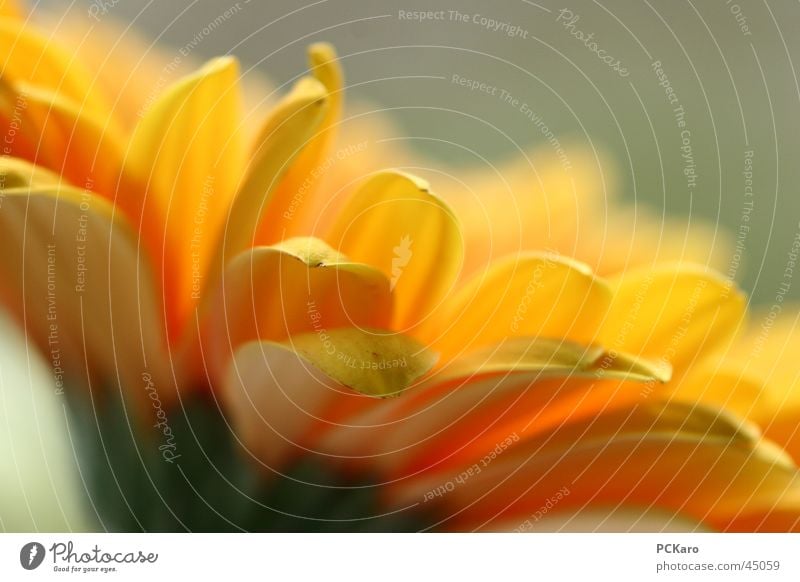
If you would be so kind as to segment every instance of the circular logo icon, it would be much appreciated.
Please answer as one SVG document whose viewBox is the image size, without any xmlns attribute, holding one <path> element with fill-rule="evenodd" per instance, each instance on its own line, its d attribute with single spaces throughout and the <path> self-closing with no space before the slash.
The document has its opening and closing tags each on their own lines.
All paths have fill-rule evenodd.
<svg viewBox="0 0 800 582">
<path fill-rule="evenodd" d="M 45 549 L 43 545 L 37 542 L 29 542 L 23 546 L 20 552 L 20 562 L 23 568 L 27 570 L 33 570 L 40 566 L 45 557 Z"/>
</svg>

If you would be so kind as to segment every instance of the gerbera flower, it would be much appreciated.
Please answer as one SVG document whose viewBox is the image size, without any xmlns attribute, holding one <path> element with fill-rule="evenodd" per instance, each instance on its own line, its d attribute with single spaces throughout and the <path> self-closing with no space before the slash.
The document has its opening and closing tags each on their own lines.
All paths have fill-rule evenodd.
<svg viewBox="0 0 800 582">
<path fill-rule="evenodd" d="M 709 355 L 730 343 L 743 318 L 745 300 L 727 281 L 704 268 L 671 263 L 601 278 L 575 259 L 485 237 L 419 178 L 398 169 L 372 173 L 354 182 L 326 172 L 342 108 L 343 81 L 335 53 L 328 44 L 311 45 L 309 76 L 301 77 L 255 131 L 242 103 L 238 64 L 232 57 L 216 58 L 153 97 L 138 121 L 70 51 L 29 26 L 8 18 L 0 24 L 0 46 L 5 54 L 0 103 L 8 149 L 2 161 L 2 297 L 53 367 L 56 383 L 71 399 L 93 501 L 106 523 L 120 529 L 200 529 L 381 528 L 518 529 L 544 508 L 555 511 L 599 505 L 654 506 L 723 529 L 793 529 L 797 523 L 797 474 L 793 462 L 750 424 L 714 407 L 671 396 Z M 504 256 L 487 264 L 479 256 L 492 243 Z"/>
</svg>

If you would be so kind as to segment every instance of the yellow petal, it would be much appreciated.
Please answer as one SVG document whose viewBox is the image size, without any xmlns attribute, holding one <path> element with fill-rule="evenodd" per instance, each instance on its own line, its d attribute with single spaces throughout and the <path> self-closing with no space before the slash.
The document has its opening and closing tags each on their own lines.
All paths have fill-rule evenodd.
<svg viewBox="0 0 800 582">
<path fill-rule="evenodd" d="M 763 430 L 766 437 L 781 446 L 794 460 L 800 460 L 800 407 L 797 402 L 797 394 L 792 388 L 763 376 L 754 376 L 742 372 L 740 366 L 719 368 L 719 362 L 696 371 L 692 370 L 673 390 L 674 398 L 689 402 L 701 402 L 724 408 L 754 422 Z"/>
<path fill-rule="evenodd" d="M 725 369 L 717 369 L 718 364 L 710 364 L 693 369 L 679 382 L 674 385 L 672 392 L 673 398 L 687 402 L 700 402 L 720 407 L 737 414 L 744 418 L 758 419 L 760 413 L 764 411 L 768 401 L 766 387 L 760 382 L 753 378 Z"/>
<path fill-rule="evenodd" d="M 449 356 L 468 348 L 497 342 L 507 337 L 522 336 L 560 338 L 586 344 L 593 342 L 599 325 L 611 300 L 611 291 L 604 281 L 595 277 L 586 266 L 573 260 L 548 254 L 531 253 L 520 258 L 509 258 L 490 266 L 486 272 L 474 276 L 441 310 L 437 311 L 423 331 L 424 337 L 435 343 L 437 349 Z M 438 339 L 434 335 L 438 331 L 443 334 Z"/>
<path fill-rule="evenodd" d="M 436 381 L 471 378 L 480 376 L 519 373 L 536 374 L 537 377 L 560 376 L 628 379 L 636 381 L 651 381 L 668 382 L 672 370 L 661 362 L 653 362 L 622 353 L 611 354 L 600 346 L 593 345 L 585 346 L 568 341 L 545 338 L 522 337 L 509 339 L 496 344 L 476 349 L 455 360 L 442 369 L 435 379 Z"/>
<path fill-rule="evenodd" d="M 744 317 L 746 302 L 742 293 L 720 276 L 700 267 L 678 266 L 663 266 L 654 270 L 629 272 L 615 282 L 613 300 L 605 319 L 598 342 L 610 349 L 624 351 L 656 360 L 662 359 L 677 369 L 681 369 L 729 342 L 737 331 Z"/>
<path fill-rule="evenodd" d="M 437 359 L 437 355 L 409 337 L 398 333 L 390 333 L 380 330 L 360 330 L 353 327 L 319 331 L 293 336 L 288 340 L 288 344 L 311 363 L 339 383 L 364 394 L 383 398 L 399 395 L 433 367 Z"/>
<path fill-rule="evenodd" d="M 174 400 L 174 391 L 164 353 L 165 345 L 150 268 L 142 259 L 130 228 L 106 201 L 90 193 L 68 187 L 36 186 L 3 190 L 0 211 L 0 241 L 3 251 L 0 261 L 0 296 L 23 325 L 27 335 L 36 343 L 53 370 L 57 391 L 84 386 L 90 381 L 96 390 L 138 387 L 143 386 L 143 374 L 149 374 L 164 404 Z M 17 177 L 32 176 L 39 182 L 41 174 L 25 172 L 24 167 Z M 135 400 L 148 397 L 140 388 L 131 393 Z"/>
<path fill-rule="evenodd" d="M 731 348 L 721 355 L 721 360 L 718 364 L 731 372 L 749 378 L 754 378 L 763 385 L 763 399 L 756 408 L 760 422 L 765 421 L 779 413 L 800 415 L 800 376 L 797 365 L 797 355 L 800 351 L 800 306 L 788 304 L 770 306 L 753 314 L 752 321 L 746 332 Z"/>
<path fill-rule="evenodd" d="M 701 367 L 694 367 L 683 382 L 675 388 L 676 397 L 710 402 L 733 410 L 760 425 L 767 436 L 785 448 L 796 459 L 800 459 L 800 429 L 797 424 L 800 417 L 800 375 L 797 370 L 796 359 L 800 345 L 799 318 L 797 306 L 783 304 L 755 313 L 747 330 L 728 350 L 711 359 Z"/>
<path fill-rule="evenodd" d="M 244 252 L 229 263 L 220 288 L 210 307 L 207 337 L 216 366 L 224 365 L 240 344 L 252 340 L 281 341 L 292 335 L 316 330 L 322 332 L 342 327 L 386 328 L 391 320 L 392 300 L 388 280 L 377 270 L 366 265 L 351 262 L 318 239 L 296 238 L 272 247 L 258 247 Z"/>
<path fill-rule="evenodd" d="M 303 148 L 317 132 L 326 115 L 327 106 L 325 86 L 313 78 L 302 78 L 294 87 L 292 91 L 276 108 L 262 129 L 247 172 L 231 208 L 219 261 L 214 262 L 218 265 L 253 245 L 262 217 L 284 216 L 287 200 L 283 197 L 276 197 L 276 192 L 281 180 Z M 278 241 L 285 238 L 286 227 L 279 222 L 275 223 L 274 219 L 265 222 L 261 232 L 269 231 L 269 241 Z"/>
<path fill-rule="evenodd" d="M 336 136 L 336 131 L 342 109 L 343 93 L 343 78 L 334 48 L 329 43 L 315 43 L 308 48 L 308 55 L 314 78 L 320 82 L 326 91 L 327 108 L 316 131 L 306 143 L 282 179 L 272 199 L 259 231 L 259 242 L 268 244 L 276 241 L 285 229 L 285 238 L 312 232 L 313 224 L 322 205 L 317 203 L 317 192 L 327 166 L 325 162 Z"/>
<path fill-rule="evenodd" d="M 2 59 L 2 69 L 4 78 L 13 82 L 25 81 L 29 83 L 61 94 L 83 107 L 99 112 L 108 111 L 106 100 L 99 93 L 95 85 L 93 74 L 65 48 L 30 25 L 13 19 L 2 18 L 0 22 L 0 54 L 5 55 Z"/>
<path fill-rule="evenodd" d="M 241 130 L 241 99 L 238 82 L 239 68 L 234 58 L 226 57 L 210 61 L 198 71 L 173 85 L 153 104 L 137 127 L 131 141 L 129 161 L 132 173 L 148 186 L 148 198 L 144 210 L 144 221 L 157 256 L 165 255 L 164 277 L 171 335 L 176 334 L 197 302 L 198 292 L 206 283 L 206 272 L 216 248 L 227 210 L 234 195 L 244 164 Z"/>
<path fill-rule="evenodd" d="M 437 180 L 437 188 L 465 225 L 466 262 L 462 275 L 470 276 L 492 262 L 509 254 L 545 249 L 572 257 L 587 264 L 600 276 L 612 276 L 625 270 L 673 261 L 701 263 L 725 270 L 730 265 L 731 240 L 712 224 L 705 224 L 694 219 L 666 218 L 640 205 L 634 207 L 618 200 L 618 172 L 611 158 L 593 149 L 562 141 L 556 151 L 549 145 L 518 155 L 500 165 L 464 171 L 460 168 L 449 171 L 458 178 Z"/>
<path fill-rule="evenodd" d="M 414 325 L 440 306 L 444 298 L 454 284 L 463 260 L 463 250 L 459 224 L 449 207 L 429 191 L 425 182 L 412 176 L 397 172 L 383 172 L 372 177 L 361 186 L 338 216 L 334 225 L 326 238 L 333 247 L 355 260 L 373 265 L 389 277 L 396 297 L 394 325 L 401 329 Z"/>
</svg>

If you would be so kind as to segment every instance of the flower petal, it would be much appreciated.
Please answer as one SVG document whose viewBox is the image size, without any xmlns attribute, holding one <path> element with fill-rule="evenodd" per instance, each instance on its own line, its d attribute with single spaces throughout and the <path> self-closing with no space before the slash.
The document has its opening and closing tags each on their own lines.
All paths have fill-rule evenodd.
<svg viewBox="0 0 800 582">
<path fill-rule="evenodd" d="M 642 398 L 643 382 L 647 386 L 667 379 L 666 371 L 647 362 L 623 356 L 610 360 L 602 349 L 539 339 L 530 341 L 528 346 L 502 344 L 495 347 L 486 370 L 469 355 L 431 376 L 403 398 L 384 406 L 367 410 L 351 417 L 346 424 L 323 437 L 323 447 L 329 454 L 345 457 L 368 457 L 395 476 L 429 470 L 433 466 L 455 463 L 489 441 L 495 442 L 497 431 L 503 431 L 502 439 L 514 428 L 520 431 L 547 431 L 568 421 L 593 417 L 605 410 L 633 404 Z"/>
<path fill-rule="evenodd" d="M 216 249 L 221 228 L 244 166 L 244 155 L 241 131 L 241 99 L 238 82 L 239 68 L 234 58 L 225 57 L 212 60 L 195 73 L 186 77 L 168 89 L 147 112 L 137 127 L 131 140 L 129 162 L 132 174 L 148 186 L 148 200 L 139 202 L 144 205 L 142 220 L 148 230 L 144 234 L 151 240 L 157 256 L 164 254 L 164 282 L 171 335 L 176 334 L 197 301 L 196 287 L 204 283 L 209 263 Z"/>
<path fill-rule="evenodd" d="M 230 210 L 223 246 L 220 251 L 223 261 L 232 257 L 249 247 L 255 242 L 257 231 L 263 239 L 265 231 L 269 233 L 268 239 L 272 241 L 285 239 L 285 225 L 275 222 L 275 215 L 285 217 L 287 206 L 292 201 L 277 195 L 282 178 L 290 169 L 293 162 L 307 144 L 317 133 L 325 118 L 328 105 L 326 88 L 317 80 L 307 77 L 297 82 L 290 93 L 277 106 L 262 128 L 249 167 Z M 263 226 L 259 231 L 259 225 L 263 222 Z"/>
<path fill-rule="evenodd" d="M 317 203 L 315 195 L 322 177 L 325 159 L 335 139 L 337 126 L 341 115 L 343 98 L 343 81 L 341 68 L 338 63 L 335 49 L 329 43 L 315 43 L 308 48 L 308 56 L 314 77 L 325 88 L 327 106 L 315 132 L 306 143 L 281 180 L 272 198 L 259 230 L 258 242 L 269 244 L 276 242 L 282 233 L 285 238 L 310 233 L 321 205 Z"/>
<path fill-rule="evenodd" d="M 797 355 L 800 351 L 800 306 L 784 304 L 780 315 L 780 306 L 773 306 L 754 315 L 746 334 L 721 356 L 721 362 L 713 363 L 741 377 L 757 379 L 763 386 L 763 400 L 757 404 L 753 401 L 754 413 L 757 409 L 759 423 L 763 423 L 776 416 L 776 412 L 797 415 L 800 411 L 800 376 L 797 365 Z"/>
<path fill-rule="evenodd" d="M 2 0 L 0 3 L 0 17 L 7 18 L 20 18 L 25 12 L 22 7 L 20 0 Z"/>
<path fill-rule="evenodd" d="M 12 86 L 0 80 L 0 114 L 9 120 L 18 119 L 19 127 L 26 139 L 27 144 L 32 144 L 33 154 L 24 155 L 30 146 L 24 146 L 18 153 L 15 140 L 7 144 L 11 153 L 57 172 L 76 186 L 96 192 L 113 201 L 120 182 L 124 153 L 124 139 L 111 120 L 103 121 L 100 116 L 51 91 L 20 83 Z"/>
<path fill-rule="evenodd" d="M 608 378 L 628 379 L 636 381 L 669 381 L 671 370 L 661 362 L 653 362 L 621 353 L 610 354 L 602 346 L 593 345 L 585 346 L 570 341 L 533 337 L 510 338 L 510 339 L 474 350 L 453 361 L 443 368 L 435 380 L 468 379 L 490 375 L 502 375 L 514 373 L 536 373 L 537 377 L 556 376 L 585 376 L 599 379 Z"/>
<path fill-rule="evenodd" d="M 341 384 L 364 394 L 383 398 L 397 396 L 430 370 L 436 363 L 437 355 L 409 337 L 398 333 L 391 333 L 380 330 L 362 330 L 354 328 L 342 328 L 325 331 L 303 334 L 290 337 L 288 344 L 314 365 Z"/>
<path fill-rule="evenodd" d="M 800 416 L 800 377 L 796 363 L 797 354 L 800 349 L 800 334 L 798 330 L 798 310 L 784 303 L 783 314 L 778 315 L 780 306 L 772 306 L 768 312 L 756 313 L 747 331 L 731 348 L 688 372 L 686 378 L 675 389 L 675 397 L 711 403 L 734 411 L 760 425 L 768 438 L 783 446 L 793 458 L 800 459 L 800 428 L 797 423 Z"/>
<path fill-rule="evenodd" d="M 389 277 L 396 296 L 394 326 L 404 329 L 422 320 L 441 305 L 443 299 L 455 283 L 464 256 L 459 224 L 449 207 L 429 191 L 427 183 L 410 175 L 387 171 L 373 176 L 358 189 L 341 212 L 326 238 L 334 248 L 358 261 L 373 265 Z"/>
<path fill-rule="evenodd" d="M 231 354 L 244 342 L 253 340 L 280 341 L 299 333 L 347 327 L 387 328 L 391 318 L 392 300 L 388 280 L 377 270 L 366 265 L 351 262 L 318 239 L 296 238 L 271 247 L 258 247 L 244 252 L 229 263 L 220 288 L 208 310 L 207 344 L 214 367 L 225 366 Z"/>
<path fill-rule="evenodd" d="M 531 253 L 520 258 L 508 258 L 490 266 L 486 272 L 475 276 L 441 309 L 437 311 L 421 333 L 445 355 L 452 355 L 469 348 L 497 342 L 507 337 L 522 336 L 560 338 L 586 344 L 594 341 L 598 327 L 611 301 L 611 291 L 604 281 L 594 276 L 586 266 L 570 259 L 549 254 Z M 434 337 L 436 332 L 443 333 L 439 338 Z"/>
<path fill-rule="evenodd" d="M 678 266 L 664 266 L 653 270 L 629 272 L 615 282 L 613 300 L 602 327 L 598 342 L 610 349 L 628 352 L 655 360 L 662 359 L 678 370 L 730 341 L 739 328 L 745 313 L 746 301 L 742 293 L 719 275 L 700 267 Z"/>
<path fill-rule="evenodd" d="M 0 295 L 52 366 L 57 389 L 76 383 L 85 385 L 88 379 L 103 388 L 120 386 L 128 390 L 141 384 L 143 374 L 150 374 L 164 403 L 174 400 L 174 392 L 168 372 L 168 362 L 163 356 L 165 345 L 149 266 L 142 261 L 132 232 L 124 222 L 114 218 L 113 208 L 101 198 L 69 187 L 35 186 L 3 190 L 0 211 L 0 244 L 4 250 L 0 259 Z M 140 389 L 133 392 L 134 400 L 147 394 Z M 36 172 L 26 173 L 24 169 L 17 177 L 36 176 Z"/>
<path fill-rule="evenodd" d="M 7 18 L 0 18 L 0 54 L 4 55 L 2 62 L 3 77 L 12 82 L 25 81 L 33 85 L 62 94 L 81 106 L 99 112 L 108 111 L 107 103 L 95 88 L 93 74 L 77 59 L 55 41 L 25 22 Z"/>
<path fill-rule="evenodd" d="M 451 518 L 446 527 L 465 528 L 490 528 L 493 520 L 524 522 L 536 514 L 561 487 L 567 491 L 555 510 L 567 510 L 595 505 L 616 505 L 656 506 L 686 515 L 725 530 L 742 514 L 756 511 L 766 515 L 782 507 L 783 500 L 800 486 L 796 468 L 785 455 L 768 443 L 758 440 L 758 433 L 751 426 L 714 409 L 682 404 L 658 404 L 614 411 L 591 422 L 567 424 L 535 439 L 522 439 L 487 457 L 474 457 L 480 470 L 463 485 L 444 495 L 443 501 Z M 429 475 L 425 481 L 413 483 L 400 493 L 397 503 L 423 499 L 424 494 L 459 474 L 455 471 Z"/>
<path fill-rule="evenodd" d="M 353 401 L 359 403 L 376 401 L 364 395 L 383 397 L 399 394 L 433 366 L 436 357 L 409 338 L 399 335 L 387 335 L 348 328 L 294 336 L 285 344 L 269 342 L 252 342 L 241 347 L 232 359 L 222 390 L 223 398 L 232 415 L 237 432 L 249 449 L 264 463 L 271 466 L 281 461 L 294 450 L 303 449 L 310 445 L 309 439 L 321 425 L 328 424 L 330 416 L 337 417 L 336 408 Z"/>
<path fill-rule="evenodd" d="M 0 190 L 6 190 L 24 188 L 36 188 L 59 185 L 62 180 L 59 175 L 48 170 L 35 165 L 25 160 L 17 158 L 4 156 L 0 158 Z"/>
<path fill-rule="evenodd" d="M 237 436 L 257 459 L 268 467 L 278 468 L 293 451 L 304 446 L 305 434 L 310 431 L 331 401 L 342 396 L 336 383 L 287 346 L 270 342 L 253 342 L 239 348 L 232 358 L 220 391 L 226 412 L 230 415 Z"/>
<path fill-rule="evenodd" d="M 614 195 L 614 178 L 611 166 L 597 157 L 597 153 L 574 144 L 563 144 L 563 150 L 556 154 L 549 146 L 515 156 L 498 167 L 493 166 L 472 171 L 447 185 L 443 195 L 463 221 L 467 254 L 463 275 L 472 277 L 487 265 L 511 254 L 547 248 L 554 249 L 574 258 L 577 242 L 583 235 L 578 226 L 589 223 L 601 229 L 608 198 Z"/>
</svg>

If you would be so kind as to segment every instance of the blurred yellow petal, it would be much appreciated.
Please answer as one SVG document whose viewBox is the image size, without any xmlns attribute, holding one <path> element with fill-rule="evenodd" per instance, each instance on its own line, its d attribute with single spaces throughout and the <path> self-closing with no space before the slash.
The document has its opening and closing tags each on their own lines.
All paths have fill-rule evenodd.
<svg viewBox="0 0 800 582">
<path fill-rule="evenodd" d="M 240 344 L 252 340 L 281 341 L 295 334 L 317 330 L 321 332 L 344 327 L 386 328 L 391 320 L 392 302 L 388 279 L 377 270 L 366 265 L 352 262 L 317 239 L 295 238 L 272 247 L 257 247 L 234 258 L 226 268 L 221 288 L 210 306 L 207 339 L 215 366 L 224 365 Z"/>
<path fill-rule="evenodd" d="M 571 257 L 587 264 L 599 275 L 610 276 L 632 268 L 647 267 L 666 262 L 690 262 L 720 269 L 729 268 L 732 245 L 731 238 L 726 232 L 700 221 L 669 217 L 640 205 L 630 205 L 618 199 L 617 169 L 612 158 L 580 145 L 565 143 L 562 152 L 554 152 L 549 146 L 515 154 L 512 160 L 478 169 L 452 169 L 447 172 L 458 176 L 457 180 L 440 179 L 437 188 L 463 222 L 467 257 L 463 275 L 471 275 L 488 263 L 508 254 L 544 249 Z"/>
<path fill-rule="evenodd" d="M 764 400 L 758 408 L 764 413 L 759 418 L 760 423 L 776 412 L 785 412 L 800 413 L 800 370 L 798 366 L 797 355 L 800 351 L 800 306 L 786 304 L 782 306 L 772 306 L 768 309 L 762 309 L 754 313 L 745 334 L 726 351 L 719 364 L 727 369 L 748 377 L 758 379 L 765 387 Z"/>
<path fill-rule="evenodd" d="M 342 412 L 384 403 L 373 396 L 389 396 L 406 388 L 433 365 L 435 357 L 407 338 L 400 336 L 376 339 L 355 330 L 342 330 L 296 336 L 283 344 L 271 342 L 251 342 L 240 347 L 232 358 L 223 382 L 221 393 L 234 425 L 245 445 L 263 464 L 273 467 L 294 454 L 307 454 L 316 450 L 315 435 L 346 420 Z"/>
<path fill-rule="evenodd" d="M 531 253 L 519 258 L 507 258 L 489 267 L 486 272 L 474 275 L 453 298 L 432 316 L 423 333 L 444 354 L 451 355 L 470 348 L 500 341 L 504 338 L 518 336 L 561 338 L 579 343 L 592 343 L 597 335 L 597 329 L 611 301 L 611 292 L 608 284 L 593 275 L 587 266 L 570 259 L 546 254 Z"/>
<path fill-rule="evenodd" d="M 20 18 L 25 14 L 24 5 L 24 0 L 0 0 L 0 17 L 7 18 Z"/>
<path fill-rule="evenodd" d="M 800 459 L 800 372 L 797 365 L 797 355 L 800 351 L 800 318 L 796 307 L 787 304 L 763 309 L 754 315 L 745 333 L 727 350 L 689 373 L 686 380 L 674 389 L 676 398 L 699 400 L 728 408 L 757 423 L 763 428 L 766 436 L 785 448 L 796 459 Z"/>
<path fill-rule="evenodd" d="M 109 111 L 106 101 L 96 88 L 92 71 L 84 67 L 83 63 L 72 55 L 68 48 L 60 46 L 57 41 L 46 36 L 31 25 L 13 19 L 1 18 L 0 23 L 0 54 L 4 55 L 1 59 L 0 69 L 6 81 L 17 82 L 23 81 L 62 94 L 84 108 L 99 112 Z"/>
<path fill-rule="evenodd" d="M 4 250 L 0 262 L 0 286 L 4 302 L 22 323 L 26 332 L 37 344 L 52 368 L 58 391 L 92 381 L 97 389 L 139 386 L 145 373 L 152 377 L 164 402 L 172 402 L 174 393 L 168 372 L 168 361 L 163 358 L 165 344 L 149 265 L 140 256 L 134 234 L 107 202 L 89 193 L 67 187 L 49 186 L 3 189 L 0 210 L 0 244 Z M 147 395 L 141 391 L 135 391 L 134 400 Z"/>
<path fill-rule="evenodd" d="M 677 369 L 682 369 L 728 343 L 738 330 L 745 314 L 746 302 L 742 293 L 719 275 L 701 268 L 678 265 L 658 267 L 652 270 L 632 271 L 621 276 L 614 283 L 614 296 L 599 337 L 599 343 L 612 350 L 625 351 L 655 360 L 663 360 Z"/>
<path fill-rule="evenodd" d="M 770 381 L 768 377 L 752 376 L 741 371 L 741 366 L 722 366 L 717 361 L 690 373 L 672 390 L 673 398 L 686 402 L 701 402 L 721 407 L 757 423 L 767 438 L 778 444 L 795 460 L 800 460 L 800 425 L 798 418 L 800 407 L 797 402 L 797 394 L 792 390 L 786 390 L 785 385 Z"/>
<path fill-rule="evenodd" d="M 725 231 L 694 219 L 690 220 L 667 216 L 640 205 L 636 208 L 620 207 L 608 207 L 605 225 L 581 229 L 577 234 L 577 241 L 571 251 L 568 247 L 564 251 L 587 263 L 602 275 L 611 276 L 630 269 L 651 268 L 659 264 L 674 263 L 700 264 L 719 270 L 729 269 L 731 261 L 732 237 Z M 553 244 L 557 250 L 561 246 Z"/>
<path fill-rule="evenodd" d="M 700 402 L 724 408 L 745 418 L 753 418 L 761 411 L 766 403 L 766 390 L 764 384 L 753 378 L 726 370 L 716 369 L 716 365 L 709 364 L 691 371 L 678 383 L 674 387 L 672 391 L 673 398 L 686 402 Z"/>
<path fill-rule="evenodd" d="M 466 254 L 464 275 L 473 275 L 485 265 L 510 254 L 548 248 L 572 257 L 581 233 L 577 226 L 590 223 L 600 229 L 604 218 L 606 201 L 615 193 L 613 177 L 606 165 L 601 165 L 596 153 L 577 146 L 564 145 L 564 155 L 557 155 L 548 147 L 522 153 L 509 162 L 464 173 L 459 171 L 460 183 L 443 186 L 443 196 L 464 223 Z"/>
<path fill-rule="evenodd" d="M 291 209 L 293 192 L 278 191 L 281 180 L 305 146 L 317 133 L 326 116 L 327 106 L 327 93 L 323 84 L 314 79 L 306 77 L 297 82 L 290 93 L 277 106 L 262 128 L 246 174 L 237 194 L 229 214 L 224 242 L 221 252 L 224 259 L 228 259 L 252 245 L 260 232 L 259 242 L 276 242 L 283 239 L 286 231 L 284 220 L 292 220 Z"/>
<path fill-rule="evenodd" d="M 429 191 L 427 183 L 409 175 L 387 171 L 371 177 L 355 193 L 339 214 L 329 234 L 325 237 L 333 247 L 357 261 L 373 265 L 390 278 L 395 295 L 394 325 L 399 329 L 411 327 L 437 309 L 456 281 L 464 257 L 459 223 L 448 206 Z"/>
<path fill-rule="evenodd" d="M 238 82 L 239 68 L 235 58 L 223 57 L 211 61 L 195 73 L 174 84 L 149 109 L 137 127 L 131 140 L 128 162 L 134 175 L 147 186 L 148 200 L 139 202 L 144 205 L 145 236 L 150 239 L 156 256 L 165 256 L 164 276 L 171 335 L 175 335 L 198 300 L 197 287 L 204 285 L 208 266 L 217 248 L 219 234 L 244 167 L 244 156 L 241 132 L 241 99 Z"/>
</svg>

